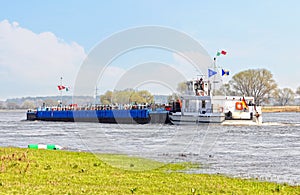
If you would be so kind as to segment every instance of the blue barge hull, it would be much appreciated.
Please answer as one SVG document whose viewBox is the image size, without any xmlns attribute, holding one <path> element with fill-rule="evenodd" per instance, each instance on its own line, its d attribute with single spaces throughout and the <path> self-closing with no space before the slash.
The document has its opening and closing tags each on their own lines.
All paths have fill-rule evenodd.
<svg viewBox="0 0 300 195">
<path fill-rule="evenodd" d="M 109 123 L 132 124 L 136 124 L 159 123 L 169 123 L 168 112 L 166 111 L 155 112 L 144 109 L 139 110 L 75 110 L 53 111 L 49 111 L 45 110 L 39 111 L 27 111 L 27 120 L 55 121 L 74 122 L 90 122 Z"/>
</svg>

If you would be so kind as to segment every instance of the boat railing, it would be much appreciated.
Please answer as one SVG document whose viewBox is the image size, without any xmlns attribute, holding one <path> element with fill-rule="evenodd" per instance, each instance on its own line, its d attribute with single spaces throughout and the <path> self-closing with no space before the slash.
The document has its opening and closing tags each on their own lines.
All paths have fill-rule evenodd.
<svg viewBox="0 0 300 195">
<path fill-rule="evenodd" d="M 107 105 L 93 105 L 79 106 L 76 104 L 69 104 L 71 105 L 59 106 L 42 106 L 37 108 L 36 111 L 69 111 L 88 110 L 134 110 L 151 109 L 152 104 L 125 104 Z M 160 108 L 162 108 L 157 106 L 157 107 L 154 108 L 154 110 Z M 165 109 L 164 106 L 163 109 Z"/>
</svg>

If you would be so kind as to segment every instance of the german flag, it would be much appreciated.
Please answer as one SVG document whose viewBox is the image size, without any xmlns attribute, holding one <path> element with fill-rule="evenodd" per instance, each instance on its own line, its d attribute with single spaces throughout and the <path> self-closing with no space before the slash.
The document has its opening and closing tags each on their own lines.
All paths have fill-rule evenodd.
<svg viewBox="0 0 300 195">
<path fill-rule="evenodd" d="M 249 109 L 248 108 L 248 106 L 244 97 L 243 95 L 242 102 L 243 108 Z"/>
</svg>

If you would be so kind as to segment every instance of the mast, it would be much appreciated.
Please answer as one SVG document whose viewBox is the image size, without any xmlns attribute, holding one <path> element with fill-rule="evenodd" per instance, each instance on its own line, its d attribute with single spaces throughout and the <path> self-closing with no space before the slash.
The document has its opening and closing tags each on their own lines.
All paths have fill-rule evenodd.
<svg viewBox="0 0 300 195">
<path fill-rule="evenodd" d="M 212 69 L 216 72 L 217 75 L 216 76 L 214 76 L 213 81 L 213 85 L 212 94 L 215 94 L 216 90 L 216 83 L 220 83 L 219 84 L 222 82 L 222 78 L 220 77 L 219 76 L 221 67 L 217 65 L 217 56 L 220 56 L 222 53 L 222 55 L 226 55 L 227 52 L 224 50 L 220 51 L 222 52 L 217 52 L 217 54 L 214 58 L 213 61 L 213 65 Z M 216 78 L 218 76 L 217 80 Z"/>
<path fill-rule="evenodd" d="M 213 76 L 213 86 L 212 95 L 210 96 L 213 96 L 215 92 L 215 82 L 216 84 L 215 77 L 217 76 Z M 216 71 L 216 57 L 214 57 L 213 70 Z"/>
<path fill-rule="evenodd" d="M 62 90 L 60 90 L 60 105 L 62 108 Z M 62 88 L 62 79 L 64 78 L 60 77 L 60 85 Z"/>
</svg>

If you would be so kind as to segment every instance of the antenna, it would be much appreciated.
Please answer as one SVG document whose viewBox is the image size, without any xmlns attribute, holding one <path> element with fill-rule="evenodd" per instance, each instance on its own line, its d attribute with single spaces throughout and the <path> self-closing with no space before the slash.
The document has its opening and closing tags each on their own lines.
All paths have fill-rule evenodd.
<svg viewBox="0 0 300 195">
<path fill-rule="evenodd" d="M 97 103 L 98 89 L 96 84 L 95 91 L 95 100 L 94 104 L 96 105 Z"/>
</svg>

